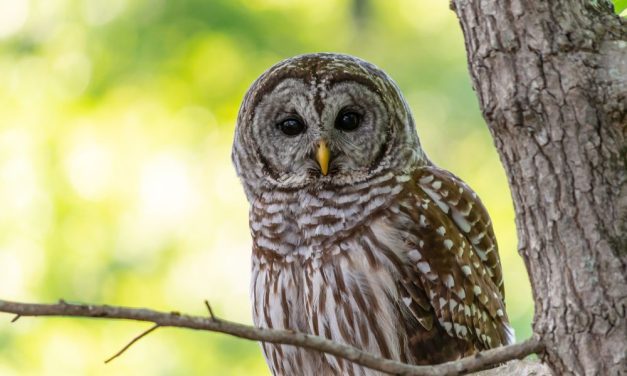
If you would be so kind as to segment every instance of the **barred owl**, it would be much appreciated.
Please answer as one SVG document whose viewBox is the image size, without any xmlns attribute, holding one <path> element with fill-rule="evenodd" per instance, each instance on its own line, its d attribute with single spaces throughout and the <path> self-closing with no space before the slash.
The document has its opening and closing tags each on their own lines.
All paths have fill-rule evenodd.
<svg viewBox="0 0 627 376">
<path fill-rule="evenodd" d="M 250 226 L 253 240 L 251 291 L 254 323 L 260 327 L 289 329 L 321 336 L 388 358 L 413 364 L 434 364 L 457 359 L 484 349 L 511 343 L 514 339 L 505 310 L 502 273 L 495 238 L 489 216 L 475 193 L 455 175 L 434 165 L 423 153 L 408 106 L 395 83 L 383 71 L 363 60 L 340 54 L 309 54 L 282 61 L 261 75 L 247 92 L 240 109 L 235 134 L 232 158 L 250 204 Z M 343 359 L 294 346 L 261 344 L 268 364 L 274 375 L 379 374 Z"/>
</svg>

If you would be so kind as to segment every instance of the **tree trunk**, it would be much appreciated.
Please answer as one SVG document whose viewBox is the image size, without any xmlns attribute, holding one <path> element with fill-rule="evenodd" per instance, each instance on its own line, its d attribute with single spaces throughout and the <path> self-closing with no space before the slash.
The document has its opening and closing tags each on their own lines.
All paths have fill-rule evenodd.
<svg viewBox="0 0 627 376">
<path fill-rule="evenodd" d="M 534 332 L 546 342 L 546 352 L 540 356 L 556 374 L 615 375 L 627 373 L 627 188 L 627 146 L 625 142 L 627 126 L 627 23 L 614 14 L 610 3 L 605 0 L 504 0 L 452 0 L 451 5 L 458 16 L 464 34 L 470 74 L 485 118 L 507 173 L 515 206 L 520 255 L 524 258 L 532 284 L 535 303 Z"/>
</svg>

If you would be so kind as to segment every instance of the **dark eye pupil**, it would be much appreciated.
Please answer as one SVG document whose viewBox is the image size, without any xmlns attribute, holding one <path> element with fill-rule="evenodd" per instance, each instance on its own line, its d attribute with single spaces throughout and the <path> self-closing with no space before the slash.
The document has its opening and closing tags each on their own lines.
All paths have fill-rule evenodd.
<svg viewBox="0 0 627 376">
<path fill-rule="evenodd" d="M 304 124 L 300 120 L 291 118 L 283 121 L 278 124 L 278 128 L 285 134 L 289 136 L 295 136 L 303 132 L 305 128 Z"/>
<path fill-rule="evenodd" d="M 360 118 L 358 114 L 353 112 L 346 112 L 339 115 L 336 120 L 335 127 L 341 130 L 346 131 L 350 131 L 354 130 L 358 127 L 360 122 Z"/>
</svg>

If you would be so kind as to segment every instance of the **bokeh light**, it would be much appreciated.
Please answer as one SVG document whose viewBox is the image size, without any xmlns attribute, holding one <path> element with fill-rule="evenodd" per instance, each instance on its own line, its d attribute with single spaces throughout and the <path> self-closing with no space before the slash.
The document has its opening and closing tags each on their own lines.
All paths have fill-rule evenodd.
<svg viewBox="0 0 627 376">
<path fill-rule="evenodd" d="M 245 323 L 251 323 L 248 295 L 250 256 L 247 203 L 230 161 L 230 150 L 238 107 L 245 90 L 260 73 L 281 59 L 308 52 L 335 51 L 357 55 L 382 67 L 398 82 L 411 106 L 424 147 L 432 160 L 466 180 L 479 193 L 491 214 L 500 245 L 505 277 L 508 311 L 520 341 L 529 336 L 533 308 L 527 275 L 517 250 L 513 208 L 505 176 L 469 82 L 462 36 L 456 19 L 446 3 L 423 0 L 366 1 L 363 9 L 353 0 L 172 0 L 0 0 L 0 298 L 51 303 L 59 299 L 149 307 L 205 315 L 203 300 L 208 298 L 220 316 Z M 159 329 L 109 365 L 102 362 L 146 327 L 139 323 L 67 319 L 23 318 L 11 325 L 8 316 L 0 316 L 0 375 L 268 375 L 258 344 L 217 334 Z"/>
</svg>

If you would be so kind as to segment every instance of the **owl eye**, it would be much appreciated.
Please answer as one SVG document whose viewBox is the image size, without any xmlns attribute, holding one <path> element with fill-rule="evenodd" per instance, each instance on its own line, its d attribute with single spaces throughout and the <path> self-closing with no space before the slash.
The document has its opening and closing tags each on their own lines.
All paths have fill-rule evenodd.
<svg viewBox="0 0 627 376">
<path fill-rule="evenodd" d="M 301 120 L 294 118 L 289 118 L 284 120 L 277 124 L 277 127 L 285 134 L 289 136 L 295 136 L 304 132 L 305 128 L 304 124 Z"/>
<path fill-rule="evenodd" d="M 343 131 L 352 131 L 358 128 L 360 121 L 360 115 L 354 112 L 341 112 L 338 116 L 335 121 L 335 128 L 339 129 Z"/>
</svg>

